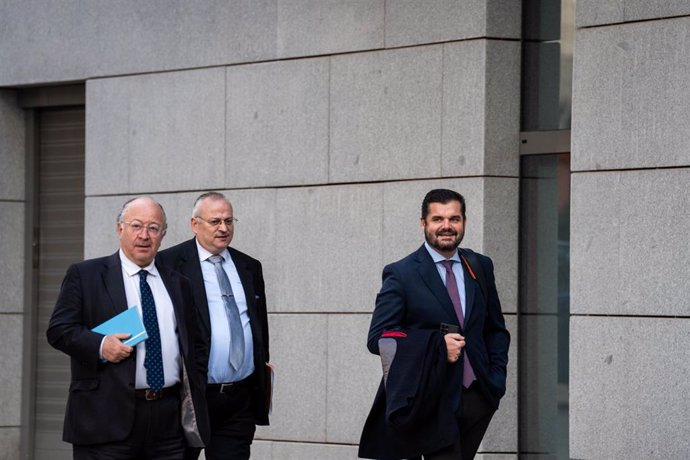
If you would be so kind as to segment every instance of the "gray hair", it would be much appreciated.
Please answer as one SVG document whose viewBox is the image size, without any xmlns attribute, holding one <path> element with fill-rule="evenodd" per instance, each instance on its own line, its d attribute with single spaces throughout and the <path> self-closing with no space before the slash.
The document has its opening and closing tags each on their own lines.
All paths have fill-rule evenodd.
<svg viewBox="0 0 690 460">
<path fill-rule="evenodd" d="M 194 203 L 192 213 L 192 218 L 200 217 L 200 209 L 203 201 L 208 198 L 214 201 L 218 201 L 221 200 L 226 202 L 230 206 L 232 206 L 228 198 L 224 194 L 217 192 L 212 191 L 210 192 L 206 192 L 197 197 Z"/>
</svg>

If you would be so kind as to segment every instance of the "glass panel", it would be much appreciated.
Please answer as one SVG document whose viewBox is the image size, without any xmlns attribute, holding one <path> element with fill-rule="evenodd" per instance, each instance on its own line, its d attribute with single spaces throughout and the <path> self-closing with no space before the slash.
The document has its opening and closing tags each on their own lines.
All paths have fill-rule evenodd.
<svg viewBox="0 0 690 460">
<path fill-rule="evenodd" d="M 571 123 L 572 89 L 572 63 L 574 32 L 575 0 L 524 0 L 523 5 L 523 55 L 522 78 L 522 131 L 570 129 Z"/>
<path fill-rule="evenodd" d="M 568 453 L 569 277 L 570 154 L 526 155 L 521 158 L 520 207 L 520 269 L 519 322 L 519 432 L 520 458 L 529 459 L 533 458 L 568 459 Z"/>
</svg>

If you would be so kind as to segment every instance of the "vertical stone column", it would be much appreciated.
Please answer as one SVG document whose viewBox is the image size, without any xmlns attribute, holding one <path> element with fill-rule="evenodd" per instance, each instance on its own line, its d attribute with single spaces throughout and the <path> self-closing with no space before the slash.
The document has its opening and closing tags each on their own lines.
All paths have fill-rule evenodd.
<svg viewBox="0 0 690 460">
<path fill-rule="evenodd" d="M 690 274 L 690 247 L 687 243 L 690 209 L 687 186 L 690 182 L 690 140 L 686 132 L 690 116 L 690 89 L 686 83 L 690 74 L 690 48 L 686 45 L 690 27 L 690 4 L 679 2 L 610 1 L 578 1 L 575 55 L 572 142 L 571 281 L 570 458 L 684 458 L 690 451 L 690 440 L 686 437 L 690 363 L 687 344 L 690 337 L 690 308 L 687 285 Z"/>
<path fill-rule="evenodd" d="M 19 459 L 22 401 L 22 392 L 26 386 L 22 380 L 23 370 L 27 357 L 23 355 L 25 312 L 25 264 L 30 263 L 24 260 L 25 250 L 25 132 L 23 111 L 17 106 L 16 91 L 0 90 L 0 258 L 0 321 L 0 359 L 3 368 L 0 374 L 0 450 L 7 459 Z"/>
</svg>

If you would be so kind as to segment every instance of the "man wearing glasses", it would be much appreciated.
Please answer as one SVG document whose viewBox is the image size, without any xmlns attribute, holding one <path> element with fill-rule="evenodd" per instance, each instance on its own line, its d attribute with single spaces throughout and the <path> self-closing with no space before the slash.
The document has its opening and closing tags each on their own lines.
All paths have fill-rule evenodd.
<svg viewBox="0 0 690 460">
<path fill-rule="evenodd" d="M 183 459 L 186 444 L 202 446 L 210 434 L 204 396 L 205 362 L 197 351 L 205 345 L 194 317 L 197 313 L 189 281 L 178 273 L 155 263 L 154 259 L 166 231 L 166 217 L 161 205 L 149 197 L 137 197 L 125 203 L 117 218 L 120 249 L 112 255 L 73 264 L 67 271 L 47 331 L 48 342 L 71 357 L 71 381 L 62 438 L 73 445 L 74 459 Z M 132 347 L 122 343 L 131 336 L 126 330 L 106 336 L 91 330 L 129 308 L 136 308 L 148 335 L 146 340 Z"/>
<path fill-rule="evenodd" d="M 266 382 L 264 367 L 269 360 L 269 341 L 264 282 L 260 262 L 229 246 L 233 237 L 236 220 L 231 203 L 222 193 L 208 192 L 198 197 L 194 203 L 191 220 L 191 228 L 196 237 L 159 253 L 159 261 L 182 273 L 191 280 L 196 304 L 199 308 L 204 336 L 208 342 L 208 377 L 206 391 L 211 427 L 211 439 L 205 449 L 206 460 L 248 459 L 256 425 L 268 425 L 268 409 L 265 396 Z M 190 448 L 185 456 L 189 459 L 197 459 L 201 449 Z"/>
</svg>

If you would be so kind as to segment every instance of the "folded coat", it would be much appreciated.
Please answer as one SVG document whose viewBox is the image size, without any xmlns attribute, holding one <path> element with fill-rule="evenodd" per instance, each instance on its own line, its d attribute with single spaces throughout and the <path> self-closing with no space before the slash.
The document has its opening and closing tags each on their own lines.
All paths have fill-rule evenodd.
<svg viewBox="0 0 690 460">
<path fill-rule="evenodd" d="M 461 399 L 462 374 L 460 365 L 448 363 L 445 341 L 439 330 L 410 330 L 402 331 L 384 332 L 379 340 L 379 346 L 384 374 L 373 405 L 364 427 L 360 441 L 359 457 L 392 460 L 413 457 L 439 450 L 452 444 L 458 439 L 459 431 L 455 414 Z"/>
</svg>

